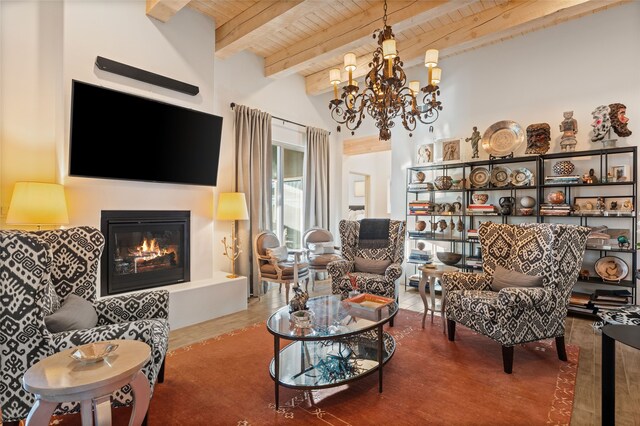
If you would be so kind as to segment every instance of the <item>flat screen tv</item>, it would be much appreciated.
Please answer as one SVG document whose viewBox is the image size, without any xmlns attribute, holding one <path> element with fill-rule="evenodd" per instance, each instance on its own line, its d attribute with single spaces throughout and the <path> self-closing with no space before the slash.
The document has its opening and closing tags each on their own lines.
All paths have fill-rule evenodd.
<svg viewBox="0 0 640 426">
<path fill-rule="evenodd" d="M 222 117 L 74 80 L 72 86 L 69 174 L 73 176 L 216 186 L 221 139 Z"/>
</svg>

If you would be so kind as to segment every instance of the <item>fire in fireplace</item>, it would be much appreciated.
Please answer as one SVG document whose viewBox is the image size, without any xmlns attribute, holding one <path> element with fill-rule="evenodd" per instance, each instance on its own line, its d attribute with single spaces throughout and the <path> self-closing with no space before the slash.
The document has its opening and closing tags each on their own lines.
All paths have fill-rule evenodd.
<svg viewBox="0 0 640 426">
<path fill-rule="evenodd" d="M 189 225 L 190 211 L 102 211 L 102 231 L 106 238 L 105 252 L 102 258 L 101 294 L 106 295 L 151 288 L 164 285 L 173 284 L 189 280 Z"/>
</svg>

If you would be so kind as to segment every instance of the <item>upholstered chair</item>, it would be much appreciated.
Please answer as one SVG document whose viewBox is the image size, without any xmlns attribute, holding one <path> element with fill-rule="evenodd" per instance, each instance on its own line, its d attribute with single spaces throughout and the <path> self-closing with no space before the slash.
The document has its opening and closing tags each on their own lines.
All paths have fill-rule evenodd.
<svg viewBox="0 0 640 426">
<path fill-rule="evenodd" d="M 265 282 L 272 282 L 280 284 L 280 292 L 284 283 L 286 292 L 285 296 L 288 304 L 289 296 L 290 285 L 298 283 L 303 280 L 305 281 L 305 289 L 308 290 L 309 268 L 308 263 L 303 261 L 304 255 L 304 251 L 289 251 L 286 246 L 281 245 L 277 236 L 272 231 L 263 231 L 256 235 L 254 239 L 254 256 L 257 263 L 260 286 Z"/>
<path fill-rule="evenodd" d="M 167 349 L 169 328 L 168 321 L 168 291 L 160 290 L 96 299 L 98 266 L 104 245 L 104 237 L 97 228 L 83 226 L 59 230 L 31 232 L 19 231 L 0 231 L 0 255 L 3 265 L 0 275 L 0 345 L 0 401 L 3 422 L 16 422 L 27 417 L 35 397 L 22 388 L 21 377 L 27 369 L 43 358 L 71 347 L 103 340 L 132 339 L 143 341 L 151 346 L 151 358 L 142 369 L 149 381 L 152 391 L 156 381 L 163 381 L 164 360 Z M 94 311 L 98 321 L 94 327 L 55 332 L 49 332 L 44 318 L 64 310 L 66 301 L 79 298 L 85 301 L 84 306 Z M 112 394 L 113 407 L 130 405 L 133 399 L 129 385 Z M 79 403 L 61 403 L 53 414 L 79 413 Z"/>
<path fill-rule="evenodd" d="M 307 257 L 309 265 L 311 284 L 312 282 L 312 290 L 315 290 L 315 279 L 317 274 L 323 273 L 327 273 L 327 264 L 332 261 L 342 259 L 338 247 L 336 247 L 333 235 L 329 230 L 317 227 L 313 227 L 303 233 L 302 242 L 303 248 L 307 250 Z"/>
<path fill-rule="evenodd" d="M 402 266 L 404 255 L 405 221 L 389 220 L 388 244 L 384 247 L 378 248 L 364 248 L 359 246 L 361 221 L 340 220 L 339 226 L 342 260 L 332 261 L 327 266 L 332 282 L 332 293 L 341 295 L 343 299 L 348 297 L 349 292 L 353 290 L 353 279 L 359 291 L 393 298 L 397 299 L 396 282 L 402 274 Z"/>
<path fill-rule="evenodd" d="M 459 323 L 502 344 L 503 368 L 506 373 L 512 373 L 514 345 L 546 339 L 554 338 L 559 359 L 567 361 L 564 340 L 566 315 L 569 298 L 581 267 L 589 228 L 565 224 L 530 223 L 516 225 L 485 222 L 478 229 L 483 261 L 483 273 L 478 274 L 461 272 L 445 273 L 442 280 L 445 287 L 445 311 L 447 319 L 449 341 L 455 339 L 455 324 Z M 522 287 L 526 283 L 532 287 Z"/>
</svg>

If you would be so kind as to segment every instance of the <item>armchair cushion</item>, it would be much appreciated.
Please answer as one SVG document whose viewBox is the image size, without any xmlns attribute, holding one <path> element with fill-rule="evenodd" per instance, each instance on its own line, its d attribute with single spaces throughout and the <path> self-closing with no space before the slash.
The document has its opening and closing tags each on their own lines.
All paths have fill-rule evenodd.
<svg viewBox="0 0 640 426">
<path fill-rule="evenodd" d="M 277 266 L 282 272 L 282 277 L 293 277 L 294 273 L 294 268 L 295 262 L 278 262 Z M 263 274 L 270 275 L 277 275 L 276 265 L 270 264 L 271 263 L 262 265 L 260 269 Z M 307 272 L 308 268 L 308 263 L 297 263 L 298 270 L 298 274 L 301 275 Z"/>
<path fill-rule="evenodd" d="M 331 262 L 335 260 L 341 260 L 340 256 L 336 254 L 323 254 L 319 255 L 313 256 L 309 259 L 309 265 L 312 267 L 320 267 L 325 268 Z"/>
<path fill-rule="evenodd" d="M 540 276 L 529 275 L 518 272 L 517 271 L 509 270 L 497 264 L 490 287 L 494 291 L 499 291 L 505 288 L 512 287 L 518 287 L 522 288 L 529 287 L 543 287 L 543 278 Z"/>
<path fill-rule="evenodd" d="M 553 299 L 554 288 L 530 287 L 532 288 L 503 288 L 498 294 L 498 299 L 501 306 L 505 308 L 508 307 L 512 308 L 517 307 L 522 309 L 526 309 L 544 305 L 550 303 Z"/>
<path fill-rule="evenodd" d="M 380 275 L 384 275 L 387 268 L 392 263 L 390 259 L 369 259 L 356 256 L 354 259 L 356 272 L 363 272 Z"/>
<path fill-rule="evenodd" d="M 330 241 L 328 242 L 316 242 L 308 244 L 309 249 L 313 255 L 332 254 L 335 252 L 334 241 Z"/>
<path fill-rule="evenodd" d="M 286 246 L 278 246 L 280 247 L 267 248 L 266 251 L 267 256 L 271 258 L 275 259 L 278 261 L 286 261 L 288 258 L 288 250 Z"/>
<path fill-rule="evenodd" d="M 44 317 L 44 321 L 48 330 L 53 333 L 65 331 L 84 329 L 95 327 L 98 322 L 98 317 L 92 303 L 74 294 L 69 294 L 60 308 L 55 312 L 48 316 Z"/>
</svg>

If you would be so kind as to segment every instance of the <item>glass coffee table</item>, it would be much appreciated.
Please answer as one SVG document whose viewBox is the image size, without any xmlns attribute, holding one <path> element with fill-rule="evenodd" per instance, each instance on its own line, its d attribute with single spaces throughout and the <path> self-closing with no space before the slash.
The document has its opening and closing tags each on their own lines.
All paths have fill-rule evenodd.
<svg viewBox="0 0 640 426">
<path fill-rule="evenodd" d="M 341 301 L 339 295 L 313 297 L 307 301 L 308 310 L 313 312 L 313 318 L 306 324 L 296 324 L 287 306 L 280 309 L 267 320 L 267 329 L 274 337 L 274 357 L 270 364 L 270 372 L 275 384 L 275 406 L 279 408 L 279 386 L 298 389 L 317 389 L 338 386 L 364 377 L 376 371 L 379 376 L 379 392 L 382 392 L 383 374 L 383 365 L 393 356 L 395 349 L 395 339 L 388 333 L 383 331 L 383 325 L 397 314 L 398 306 L 395 301 L 375 310 L 352 305 L 345 301 Z M 280 350 L 280 339 L 291 340 L 288 345 Z"/>
</svg>

